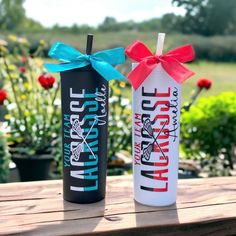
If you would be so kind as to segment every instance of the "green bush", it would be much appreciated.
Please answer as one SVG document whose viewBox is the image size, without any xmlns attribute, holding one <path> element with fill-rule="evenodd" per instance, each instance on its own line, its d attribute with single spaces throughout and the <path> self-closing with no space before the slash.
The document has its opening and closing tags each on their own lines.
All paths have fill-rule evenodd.
<svg viewBox="0 0 236 236">
<path fill-rule="evenodd" d="M 202 59 L 204 60 L 217 61 L 234 62 L 236 59 L 236 37 L 235 35 L 229 36 L 215 36 L 209 37 L 197 35 L 172 34 L 167 37 L 167 47 L 170 49 L 179 46 L 183 44 L 190 43 L 192 44 L 195 50 L 196 54 L 196 59 L 198 60 Z"/>
<path fill-rule="evenodd" d="M 0 183 L 3 183 L 7 182 L 9 171 L 9 166 L 10 158 L 9 154 L 7 150 L 7 146 L 6 144 L 4 135 L 0 132 Z"/>
<path fill-rule="evenodd" d="M 206 98 L 201 98 L 196 105 L 192 106 L 189 111 L 183 111 L 181 118 L 181 146 L 187 157 L 196 159 L 200 161 L 201 167 L 208 171 L 209 176 L 230 175 L 230 169 L 233 169 L 233 158 L 234 154 L 233 152 L 236 142 L 236 93 L 230 92 L 225 92 L 219 95 Z"/>
<path fill-rule="evenodd" d="M 202 37 L 202 39 L 201 40 L 197 40 L 193 42 L 193 45 L 196 51 L 197 60 L 198 59 L 203 59 L 213 61 L 227 61 L 232 62 L 236 60 L 236 49 L 234 45 L 236 44 L 236 37 L 234 36 L 226 36 L 224 37 L 220 36 L 216 36 L 214 37 Z"/>
</svg>

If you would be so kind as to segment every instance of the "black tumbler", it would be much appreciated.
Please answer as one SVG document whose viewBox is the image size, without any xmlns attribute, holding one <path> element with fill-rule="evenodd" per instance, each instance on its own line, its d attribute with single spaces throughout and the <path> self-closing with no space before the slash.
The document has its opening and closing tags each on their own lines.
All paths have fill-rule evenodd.
<svg viewBox="0 0 236 236">
<path fill-rule="evenodd" d="M 92 203 L 101 200 L 105 197 L 107 160 L 107 135 L 108 113 L 108 82 L 97 72 L 89 65 L 82 68 L 61 72 L 61 89 L 62 111 L 62 131 L 63 153 L 63 196 L 65 200 L 77 203 Z M 88 42 L 87 49 L 88 51 Z"/>
</svg>

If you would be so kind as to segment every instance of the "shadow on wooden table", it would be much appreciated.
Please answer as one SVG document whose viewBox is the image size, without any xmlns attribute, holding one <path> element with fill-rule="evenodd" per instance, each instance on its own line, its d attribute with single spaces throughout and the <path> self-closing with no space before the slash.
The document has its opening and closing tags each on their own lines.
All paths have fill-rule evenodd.
<svg viewBox="0 0 236 236">
<path fill-rule="evenodd" d="M 175 236 L 175 231 L 173 231 L 173 234 L 170 234 L 170 228 L 167 222 L 169 222 L 171 227 L 171 225 L 179 225 L 179 221 L 177 208 L 175 204 L 167 207 L 151 207 L 143 205 L 133 200 L 132 207 L 125 209 L 128 211 L 116 215 L 117 221 L 115 222 L 111 222 L 111 224 L 117 224 L 117 229 L 112 231 L 98 233 L 97 236 L 110 236 L 108 235 L 117 236 L 146 236 L 171 235 Z M 112 228 L 112 226 L 109 227 Z"/>
<path fill-rule="evenodd" d="M 166 232 L 170 232 L 169 226 L 165 224 L 168 222 L 172 225 L 177 225 L 179 224 L 178 211 L 176 204 L 171 205 L 166 207 L 159 207 L 145 206 L 135 201 L 136 223 L 135 236 L 152 235 L 162 235 Z M 157 225 L 158 227 L 159 225 L 158 230 L 157 229 Z M 162 226 L 165 225 L 164 227 Z"/>
<path fill-rule="evenodd" d="M 50 221 L 46 220 L 45 222 L 40 222 L 37 227 L 32 230 L 23 232 L 23 235 L 32 235 L 36 236 L 41 235 L 45 236 L 58 235 L 74 235 L 81 234 L 89 232 L 93 232 L 103 217 L 105 209 L 105 201 L 103 200 L 99 202 L 95 203 L 87 204 L 77 204 L 69 202 L 63 200 L 63 210 L 59 211 L 54 221 L 52 218 Z"/>
</svg>

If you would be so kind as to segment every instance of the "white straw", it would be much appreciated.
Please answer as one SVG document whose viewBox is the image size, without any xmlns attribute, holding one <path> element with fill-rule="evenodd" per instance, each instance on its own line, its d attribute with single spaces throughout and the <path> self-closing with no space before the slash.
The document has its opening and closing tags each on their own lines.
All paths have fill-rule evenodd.
<svg viewBox="0 0 236 236">
<path fill-rule="evenodd" d="M 162 55 L 164 43 L 165 37 L 165 33 L 159 33 L 158 35 L 157 44 L 156 55 L 160 56 L 161 55 Z"/>
</svg>

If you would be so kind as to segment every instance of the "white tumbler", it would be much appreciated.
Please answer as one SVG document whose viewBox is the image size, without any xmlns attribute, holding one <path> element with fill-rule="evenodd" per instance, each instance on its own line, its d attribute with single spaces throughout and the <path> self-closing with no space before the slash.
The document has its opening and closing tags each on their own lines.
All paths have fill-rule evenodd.
<svg viewBox="0 0 236 236">
<path fill-rule="evenodd" d="M 134 191 L 134 197 L 137 202 L 147 205 L 154 206 L 166 206 L 176 203 L 178 171 L 179 147 L 180 115 L 181 89 L 181 85 L 177 83 L 174 79 L 170 77 L 159 63 L 152 72 L 137 90 L 132 90 L 133 107 L 132 122 L 132 129 L 133 141 L 132 145 L 133 155 L 133 169 Z M 164 40 L 163 34 L 159 39 L 157 53 L 161 54 Z M 133 70 L 137 63 L 133 63 L 132 68 Z"/>
</svg>

